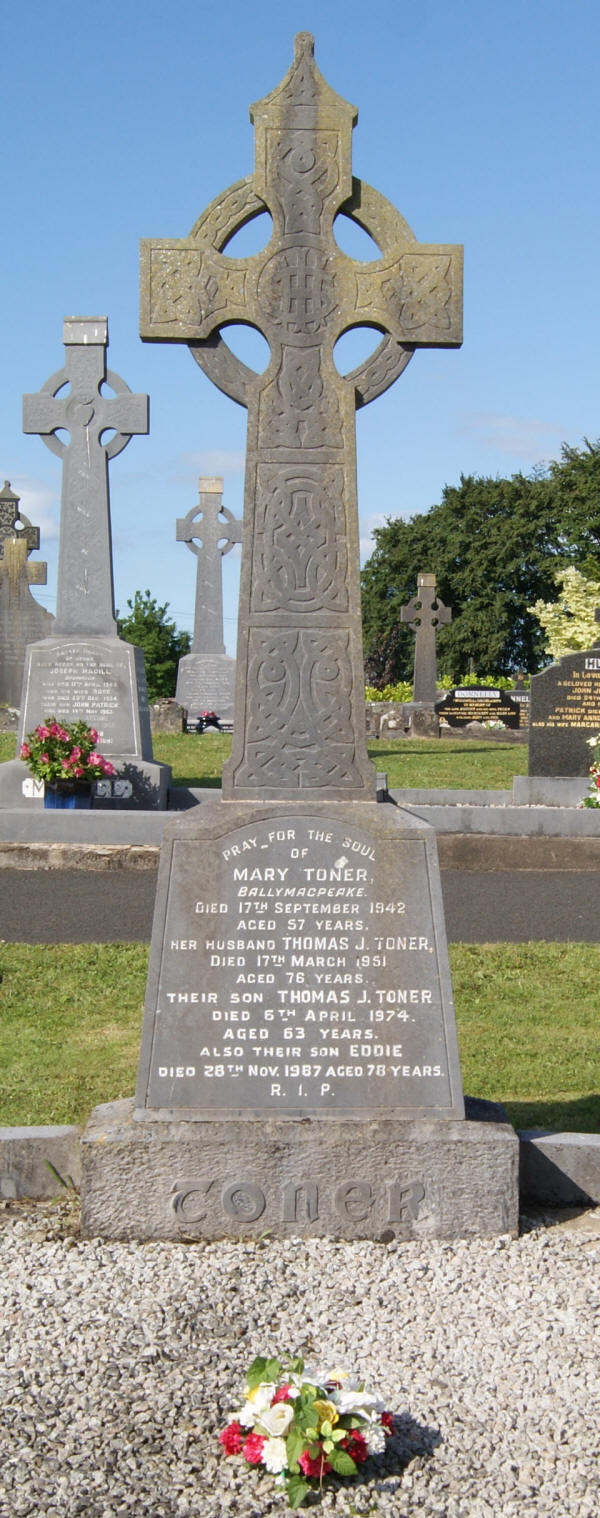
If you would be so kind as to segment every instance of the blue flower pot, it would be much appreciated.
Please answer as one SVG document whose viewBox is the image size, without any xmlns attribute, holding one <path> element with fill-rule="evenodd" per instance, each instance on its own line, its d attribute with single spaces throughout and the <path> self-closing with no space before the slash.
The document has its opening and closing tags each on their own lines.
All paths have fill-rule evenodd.
<svg viewBox="0 0 600 1518">
<path fill-rule="evenodd" d="M 90 809 L 92 804 L 92 791 L 90 785 L 51 785 L 46 782 L 44 794 L 44 807 L 48 809 Z"/>
</svg>

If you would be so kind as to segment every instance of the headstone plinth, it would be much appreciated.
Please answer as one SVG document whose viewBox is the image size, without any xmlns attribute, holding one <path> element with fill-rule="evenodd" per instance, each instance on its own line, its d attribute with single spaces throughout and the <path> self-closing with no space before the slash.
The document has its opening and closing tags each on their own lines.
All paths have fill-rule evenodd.
<svg viewBox="0 0 600 1518">
<path fill-rule="evenodd" d="M 112 1237 L 211 1238 L 261 1233 L 397 1238 L 489 1235 L 516 1229 L 517 1138 L 507 1125 L 465 1122 L 435 838 L 432 828 L 392 805 L 328 805 L 322 801 L 297 805 L 212 804 L 164 829 L 136 1101 L 97 1109 L 83 1144 L 85 1231 Z"/>
<path fill-rule="evenodd" d="M 108 461 L 124 449 L 132 435 L 148 432 L 147 396 L 132 394 L 121 378 L 106 368 L 108 321 L 104 317 L 64 319 L 65 364 L 36 394 L 23 397 L 23 430 L 38 434 L 63 463 L 56 617 L 51 636 L 30 645 L 26 649 L 17 750 L 25 735 L 50 715 L 65 723 L 82 719 L 98 730 L 98 750 L 114 764 L 116 778 L 95 784 L 95 806 L 143 809 L 166 806 L 170 769 L 153 761 L 143 655 L 141 650 L 118 638 L 114 614 Z M 0 806 L 28 805 L 33 798 L 27 768 L 18 761 L 0 769 Z M 58 435 L 63 428 L 69 432 L 68 444 Z M 101 439 L 110 429 L 114 433 L 107 443 Z M 114 392 L 112 397 L 104 392 L 109 385 Z"/>
<path fill-rule="evenodd" d="M 183 541 L 197 557 L 197 573 L 194 629 L 191 650 L 179 660 L 176 693 L 177 699 L 186 710 L 190 719 L 197 717 L 205 710 L 214 711 L 223 722 L 231 723 L 233 719 L 235 661 L 226 655 L 223 637 L 221 558 L 241 540 L 241 524 L 222 503 L 223 478 L 202 478 L 198 481 L 199 505 L 176 523 L 177 541 Z"/>
<path fill-rule="evenodd" d="M 473 1125 L 464 1118 L 434 830 L 376 797 L 376 777 L 366 749 L 359 584 L 354 409 L 381 394 L 406 366 L 416 347 L 460 344 L 460 250 L 444 246 L 422 247 L 387 201 L 351 176 L 350 137 L 356 111 L 328 88 L 314 64 L 311 37 L 296 38 L 294 61 L 280 86 L 252 108 L 256 139 L 255 173 L 212 203 L 186 239 L 144 244 L 141 331 L 145 339 L 183 341 L 216 384 L 249 408 L 233 743 L 220 801 L 198 808 L 164 830 L 135 1104 L 96 1110 L 84 1139 L 83 1219 L 85 1232 L 115 1237 L 197 1237 L 315 1234 L 342 1237 L 441 1236 L 516 1231 L 516 1136 L 506 1125 Z M 272 357 L 264 373 L 256 375 L 231 354 L 218 328 L 241 318 L 265 333 Z M 339 376 L 331 352 L 342 331 L 364 323 L 384 334 L 374 355 L 350 375 Z M 265 208 L 274 225 L 267 249 L 247 260 L 222 255 L 234 230 Z M 382 257 L 360 265 L 341 252 L 332 228 L 339 211 L 373 233 Z"/>
</svg>

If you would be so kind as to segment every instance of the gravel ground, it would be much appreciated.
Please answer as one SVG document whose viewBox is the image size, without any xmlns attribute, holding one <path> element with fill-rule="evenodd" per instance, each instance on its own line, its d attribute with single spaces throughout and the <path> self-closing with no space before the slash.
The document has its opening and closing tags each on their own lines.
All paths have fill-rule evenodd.
<svg viewBox="0 0 600 1518">
<path fill-rule="evenodd" d="M 598 1416 L 600 1405 L 600 1212 L 570 1225 L 546 1226 L 538 1219 L 525 1219 L 520 1239 L 447 1243 L 332 1243 L 314 1240 L 208 1244 L 119 1244 L 79 1240 L 75 1205 L 5 1203 L 0 1215 L 0 1317 L 4 1352 L 0 1378 L 0 1518 L 193 1518 L 285 1514 L 290 1510 L 271 1477 L 223 1455 L 214 1437 L 235 1404 L 246 1367 L 257 1352 L 299 1352 L 356 1367 L 396 1415 L 396 1430 L 384 1457 L 369 1459 L 357 1480 L 328 1484 L 319 1507 L 323 1515 L 379 1514 L 405 1518 L 597 1518 L 600 1507 Z"/>
</svg>

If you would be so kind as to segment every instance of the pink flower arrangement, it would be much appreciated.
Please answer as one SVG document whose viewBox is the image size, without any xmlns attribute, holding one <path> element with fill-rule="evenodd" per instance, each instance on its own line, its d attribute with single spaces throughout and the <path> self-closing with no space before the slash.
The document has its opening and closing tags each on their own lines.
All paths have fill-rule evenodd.
<svg viewBox="0 0 600 1518">
<path fill-rule="evenodd" d="M 51 785 L 58 782 L 89 783 L 103 776 L 113 776 L 115 772 L 113 765 L 97 752 L 98 731 L 82 721 L 61 724 L 54 716 L 48 717 L 31 732 L 27 734 L 19 750 L 19 757 L 24 760 L 34 777 Z"/>
<path fill-rule="evenodd" d="M 285 1489 L 289 1506 L 297 1509 L 316 1486 L 321 1490 L 324 1478 L 331 1473 L 343 1476 L 355 1475 L 358 1467 L 371 1455 L 381 1453 L 393 1429 L 393 1414 L 381 1410 L 383 1404 L 360 1383 L 353 1383 L 345 1371 L 336 1369 L 322 1375 L 305 1371 L 302 1359 L 294 1358 L 285 1366 L 276 1358 L 257 1357 L 247 1372 L 242 1405 L 228 1424 L 217 1436 L 226 1455 L 242 1455 L 248 1464 L 267 1469 Z"/>
</svg>

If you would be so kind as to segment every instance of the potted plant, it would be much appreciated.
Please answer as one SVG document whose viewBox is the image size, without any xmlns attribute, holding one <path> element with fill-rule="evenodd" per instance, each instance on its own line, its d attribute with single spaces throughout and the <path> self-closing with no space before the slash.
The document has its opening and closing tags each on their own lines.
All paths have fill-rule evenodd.
<svg viewBox="0 0 600 1518">
<path fill-rule="evenodd" d="M 99 778 L 115 775 L 114 766 L 99 754 L 95 748 L 98 738 L 98 732 L 83 721 L 61 722 L 51 715 L 29 733 L 20 747 L 19 756 L 26 764 L 34 778 L 45 783 L 44 807 L 63 807 L 78 808 L 91 806 L 92 783 Z"/>
</svg>

